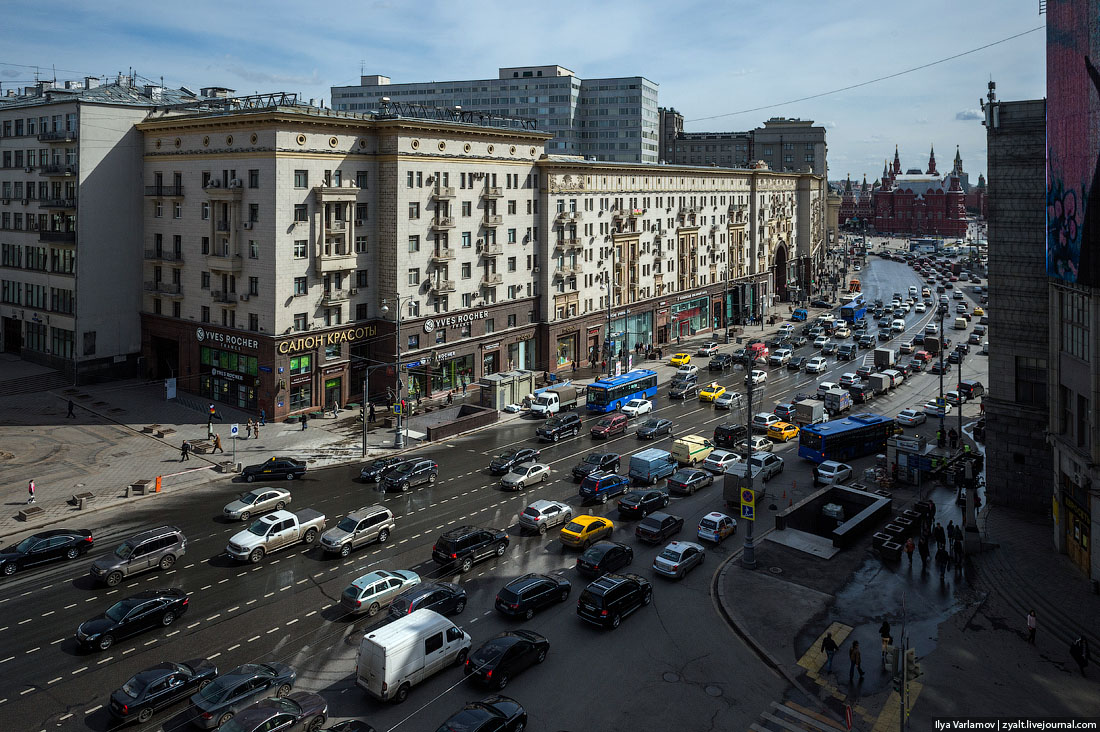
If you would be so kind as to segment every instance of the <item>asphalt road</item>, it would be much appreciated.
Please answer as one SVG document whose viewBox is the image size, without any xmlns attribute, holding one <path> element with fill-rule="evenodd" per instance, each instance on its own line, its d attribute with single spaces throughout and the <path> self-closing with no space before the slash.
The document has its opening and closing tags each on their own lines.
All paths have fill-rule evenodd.
<svg viewBox="0 0 1100 732">
<path fill-rule="evenodd" d="M 715 610 L 711 590 L 713 572 L 742 542 L 744 527 L 721 547 L 709 548 L 705 564 L 678 584 L 657 578 L 649 567 L 660 549 L 635 542 L 631 521 L 619 521 L 612 502 L 582 509 L 568 469 L 595 448 L 628 454 L 670 441 L 642 442 L 630 434 L 598 442 L 587 435 L 543 447 L 543 460 L 554 469 L 550 480 L 521 494 L 502 493 L 486 469 L 490 457 L 511 446 L 533 444 L 535 421 L 518 421 L 422 451 L 440 462 L 439 483 L 404 495 L 382 495 L 355 481 L 357 465 L 311 471 L 304 480 L 286 483 L 294 495 L 293 509 L 312 507 L 327 514 L 329 527 L 350 509 L 383 501 L 399 516 L 391 542 L 360 549 L 346 559 L 324 558 L 318 548 L 297 546 L 250 566 L 236 563 L 223 554 L 227 538 L 244 526 L 223 522 L 220 508 L 246 486 L 225 482 L 222 498 L 181 496 L 122 516 L 94 516 L 87 526 L 97 537 L 91 557 L 17 575 L 0 583 L 0 708 L 8 729 L 112 729 L 105 707 L 110 693 L 136 671 L 165 660 L 212 657 L 223 672 L 248 661 L 278 660 L 298 668 L 297 689 L 324 693 L 333 719 L 359 717 L 381 730 L 431 730 L 466 701 L 490 693 L 464 683 L 460 671 L 447 671 L 416 688 L 403 706 L 376 703 L 354 686 L 355 654 L 364 630 L 380 624 L 380 619 L 347 619 L 337 606 L 340 592 L 352 579 L 376 568 L 411 569 L 425 578 L 461 581 L 469 595 L 469 606 L 455 621 L 474 637 L 475 646 L 504 629 L 526 626 L 549 637 L 552 647 L 546 663 L 514 679 L 506 692 L 528 707 L 531 730 L 698 729 L 746 728 L 771 699 L 779 699 L 785 687 L 725 626 Z M 552 532 L 545 537 L 519 535 L 514 518 L 524 506 L 541 496 L 569 501 L 578 513 L 608 514 L 617 523 L 614 538 L 635 546 L 634 571 L 655 580 L 655 601 L 609 633 L 590 627 L 575 617 L 575 601 L 586 582 L 572 570 L 575 552 L 564 551 Z M 81 654 L 73 638 L 76 626 L 134 591 L 165 586 L 179 586 L 191 593 L 189 612 L 170 627 L 123 640 L 105 653 Z M 166 523 L 178 525 L 188 537 L 188 553 L 173 570 L 142 575 L 111 589 L 94 585 L 86 573 L 91 560 L 141 528 Z M 431 559 L 431 545 L 444 528 L 466 523 L 509 528 L 513 543 L 505 557 L 482 562 L 464 577 L 441 572 Z M 499 617 L 491 607 L 497 590 L 516 575 L 561 570 L 574 584 L 571 599 L 523 624 Z M 775 368 L 751 411 L 769 411 L 777 403 L 855 369 L 861 361 L 835 363 L 831 358 L 829 372 L 812 376 Z M 708 434 L 730 415 L 694 401 L 668 401 L 664 385 L 656 401 L 659 414 L 674 420 L 677 434 Z M 774 448 L 786 461 L 786 470 L 768 484 L 769 504 L 797 500 L 812 490 L 811 465 L 796 458 L 796 441 Z M 871 301 L 921 282 L 908 266 L 872 258 L 860 274 L 865 294 Z M 886 415 L 926 401 L 938 390 L 938 378 L 924 372 L 868 407 Z M 692 539 L 699 517 L 722 506 L 721 481 L 693 496 L 674 499 L 669 511 L 686 518 L 682 539 Z M 185 730 L 182 704 L 137 729 Z M 889 342 L 893 347 L 920 329 L 933 315 L 909 315 L 906 334 Z M 742 371 L 725 372 L 718 381 L 744 391 Z M 970 355 L 963 374 L 984 373 L 984 357 Z"/>
</svg>

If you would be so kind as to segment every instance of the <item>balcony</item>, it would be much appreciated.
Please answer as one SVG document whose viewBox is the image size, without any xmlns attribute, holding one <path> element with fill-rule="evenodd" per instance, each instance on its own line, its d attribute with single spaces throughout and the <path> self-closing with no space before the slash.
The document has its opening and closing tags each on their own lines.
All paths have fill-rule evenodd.
<svg viewBox="0 0 1100 732">
<path fill-rule="evenodd" d="M 76 175 L 78 167 L 74 164 L 68 164 L 54 163 L 39 166 L 39 174 L 46 176 L 69 176 Z"/>
<path fill-rule="evenodd" d="M 212 253 L 205 256 L 206 266 L 213 271 L 217 271 L 238 273 L 241 271 L 243 262 L 241 256 L 227 253 L 221 254 Z"/>
<path fill-rule="evenodd" d="M 178 263 L 183 263 L 183 258 L 182 253 L 171 251 L 152 249 L 146 249 L 144 255 L 144 259 L 150 261 L 160 261 Z"/>
<path fill-rule="evenodd" d="M 77 202 L 76 198 L 52 198 L 39 201 L 39 208 L 66 209 L 73 209 L 77 208 Z"/>
<path fill-rule="evenodd" d="M 76 231 L 39 231 L 39 241 L 46 243 L 75 243 L 76 235 Z"/>
<path fill-rule="evenodd" d="M 566 278 L 575 276 L 579 273 L 580 269 L 579 265 L 569 264 L 564 264 L 555 268 L 554 275 L 557 277 L 561 277 Z"/>
<path fill-rule="evenodd" d="M 487 227 L 495 227 L 501 225 L 502 221 L 502 216 L 497 214 L 486 214 L 483 221 L 483 225 Z"/>
<path fill-rule="evenodd" d="M 345 302 L 350 298 L 350 291 L 346 289 L 331 289 L 323 292 L 319 302 L 322 307 Z"/>
<path fill-rule="evenodd" d="M 145 196 L 152 197 L 184 197 L 184 189 L 182 185 L 178 186 L 166 185 L 145 186 Z"/>
<path fill-rule="evenodd" d="M 315 198 L 318 203 L 351 203 L 355 202 L 361 189 L 348 181 L 344 185 L 334 185 L 326 184 L 312 187 Z"/>
<path fill-rule="evenodd" d="M 440 216 L 432 219 L 430 223 L 430 228 L 433 230 L 449 230 L 455 228 L 455 218 L 448 216 Z"/>
<path fill-rule="evenodd" d="M 575 211 L 559 211 L 556 216 L 556 221 L 561 224 L 576 222 L 580 216 L 579 212 Z M 616 214 L 617 216 L 621 214 Z"/>
<path fill-rule="evenodd" d="M 491 186 L 485 188 L 482 194 L 483 197 L 487 199 L 498 199 L 502 197 L 502 189 L 499 187 Z"/>
<path fill-rule="evenodd" d="M 455 188 L 450 186 L 438 186 L 432 190 L 430 196 L 432 200 L 449 200 L 454 198 L 456 194 L 455 192 Z"/>
<path fill-rule="evenodd" d="M 503 280 L 503 275 L 500 273 L 487 273 L 482 276 L 480 283 L 482 287 L 493 287 L 501 284 Z"/>
<path fill-rule="evenodd" d="M 238 298 L 236 293 L 217 290 L 212 290 L 210 294 L 213 302 L 226 306 L 236 306 L 238 303 Z"/>
<path fill-rule="evenodd" d="M 503 254 L 503 245 L 498 243 L 484 243 L 478 245 L 479 254 L 488 257 L 498 256 Z"/>
<path fill-rule="evenodd" d="M 429 291 L 435 294 L 450 293 L 455 291 L 455 282 L 451 280 L 430 280 Z"/>
<path fill-rule="evenodd" d="M 357 256 L 352 253 L 337 253 L 335 254 L 323 254 L 317 258 L 316 263 L 317 269 L 319 273 L 327 273 L 347 271 L 355 269 Z"/>
<path fill-rule="evenodd" d="M 180 283 L 173 283 L 162 281 L 148 281 L 144 283 L 144 291 L 154 294 L 173 297 L 182 296 L 181 287 Z"/>
<path fill-rule="evenodd" d="M 215 224 L 215 231 L 225 233 L 231 231 L 230 222 L 222 220 L 224 221 L 217 221 Z"/>
<path fill-rule="evenodd" d="M 332 220 L 327 223 L 326 227 L 329 232 L 343 232 L 347 230 L 347 222 L 343 220 Z"/>
<path fill-rule="evenodd" d="M 50 132 L 43 132 L 37 135 L 38 142 L 62 143 L 74 142 L 78 139 L 78 135 L 76 131 L 54 131 Z"/>
<path fill-rule="evenodd" d="M 242 179 L 236 178 L 229 180 L 227 185 L 222 185 L 222 180 L 217 178 L 211 178 L 203 185 L 203 190 L 207 198 L 211 200 L 226 201 L 240 201 L 243 195 L 243 183 Z"/>
<path fill-rule="evenodd" d="M 454 260 L 455 258 L 455 250 L 448 248 L 441 248 L 430 254 L 430 261 L 436 264 Z"/>
</svg>

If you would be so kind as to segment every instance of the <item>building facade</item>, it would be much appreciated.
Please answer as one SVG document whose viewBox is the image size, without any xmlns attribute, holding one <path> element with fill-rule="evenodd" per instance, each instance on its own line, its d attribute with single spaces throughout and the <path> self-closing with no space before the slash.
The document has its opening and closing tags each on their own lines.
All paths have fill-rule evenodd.
<svg viewBox="0 0 1100 732">
<path fill-rule="evenodd" d="M 840 198 L 840 205 L 838 211 L 838 222 L 845 227 L 862 231 L 873 226 L 874 209 L 872 189 L 864 177 L 862 184 L 853 186 L 849 176 L 846 180 Z"/>
<path fill-rule="evenodd" d="M 873 191 L 874 231 L 898 234 L 937 235 L 962 238 L 967 232 L 965 197 L 960 178 L 961 162 L 948 175 L 942 175 L 937 171 L 934 150 L 930 152 L 927 170 L 923 173 L 918 169 L 911 169 L 903 173 L 898 151 L 896 149 L 892 166 L 885 166 L 879 187 Z"/>
<path fill-rule="evenodd" d="M 361 76 L 360 85 L 332 87 L 332 107 L 338 110 L 358 112 L 383 111 L 393 105 L 421 105 L 438 108 L 459 108 L 468 112 L 482 112 L 535 119 L 540 129 L 553 135 L 545 144 L 546 153 L 591 156 L 603 161 L 657 163 L 659 149 L 658 130 L 657 84 L 639 76 L 584 80 L 565 67 L 551 65 L 500 68 L 496 79 L 392 84 L 389 77 L 378 75 Z"/>
</svg>

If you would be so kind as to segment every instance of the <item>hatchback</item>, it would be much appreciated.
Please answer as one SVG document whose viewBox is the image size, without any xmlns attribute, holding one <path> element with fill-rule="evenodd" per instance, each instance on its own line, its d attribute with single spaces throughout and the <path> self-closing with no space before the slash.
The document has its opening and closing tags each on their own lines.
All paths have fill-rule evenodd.
<svg viewBox="0 0 1100 732">
<path fill-rule="evenodd" d="M 611 535 L 615 526 L 610 519 L 589 515 L 581 515 L 576 517 L 559 532 L 559 540 L 564 546 L 577 547 L 586 549 L 597 541 Z"/>
<path fill-rule="evenodd" d="M 545 534 L 548 528 L 571 520 L 573 515 L 572 507 L 562 502 L 549 500 L 537 500 L 526 507 L 519 515 L 518 522 L 521 528 L 537 531 L 541 534 Z"/>
<path fill-rule="evenodd" d="M 695 468 L 681 468 L 666 480 L 666 485 L 669 491 L 689 495 L 693 494 L 700 488 L 711 485 L 715 477 L 709 472 Z"/>
<path fill-rule="evenodd" d="M 756 431 L 766 432 L 771 426 L 782 421 L 778 416 L 772 413 L 756 413 L 752 419 L 752 428 Z"/>
<path fill-rule="evenodd" d="M 716 409 L 731 409 L 735 407 L 740 407 L 744 400 L 743 396 L 737 392 L 727 390 L 713 401 Z"/>
<path fill-rule="evenodd" d="M 738 463 L 742 460 L 741 456 L 733 452 L 725 450 L 714 450 L 702 464 L 703 468 L 717 474 L 724 474 L 730 465 Z"/>
<path fill-rule="evenodd" d="M 846 388 L 850 386 L 856 386 L 861 384 L 862 382 L 861 378 L 855 373 L 843 373 L 839 382 L 840 386 Z"/>
<path fill-rule="evenodd" d="M 495 609 L 504 615 L 520 617 L 530 620 L 536 612 L 554 604 L 560 603 L 568 599 L 571 589 L 571 582 L 563 576 L 531 573 L 517 578 L 505 585 L 497 594 L 495 600 Z"/>
<path fill-rule="evenodd" d="M 712 512 L 705 515 L 701 520 L 697 529 L 698 538 L 718 543 L 728 536 L 733 535 L 736 531 L 736 521 L 728 515 L 718 512 Z"/>
</svg>

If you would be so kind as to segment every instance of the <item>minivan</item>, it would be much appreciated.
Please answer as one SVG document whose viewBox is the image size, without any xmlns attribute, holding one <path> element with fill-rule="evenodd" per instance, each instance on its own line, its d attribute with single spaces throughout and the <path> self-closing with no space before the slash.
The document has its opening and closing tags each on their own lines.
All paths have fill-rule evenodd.
<svg viewBox="0 0 1100 732">
<path fill-rule="evenodd" d="M 982 396 L 985 392 L 984 385 L 979 381 L 960 381 L 957 386 L 957 390 L 965 396 L 969 401 Z"/>
<path fill-rule="evenodd" d="M 696 435 L 687 435 L 674 441 L 671 448 L 670 453 L 680 464 L 695 465 L 704 461 L 714 449 L 714 444 L 704 437 Z"/>
<path fill-rule="evenodd" d="M 186 539 L 179 528 L 172 526 L 163 526 L 158 528 L 142 532 L 126 540 L 111 554 L 100 557 L 93 562 L 90 573 L 94 579 L 112 587 L 118 585 L 124 578 L 155 569 L 167 570 L 173 567 L 177 560 L 185 554 Z"/>
<path fill-rule="evenodd" d="M 904 382 L 905 378 L 901 371 L 894 369 L 888 369 L 881 372 L 884 375 L 890 378 L 892 383 L 891 388 L 895 388 Z"/>
<path fill-rule="evenodd" d="M 791 321 L 797 321 L 799 322 L 807 320 L 808 314 L 807 310 L 802 308 L 794 310 L 791 317 Z"/>
<path fill-rule="evenodd" d="M 890 329 L 892 333 L 900 333 L 904 332 L 905 328 L 905 321 L 899 318 L 892 321 Z"/>
<path fill-rule="evenodd" d="M 960 317 L 955 318 L 953 328 L 957 330 L 964 330 L 968 327 L 968 323 L 966 318 Z"/>
</svg>

